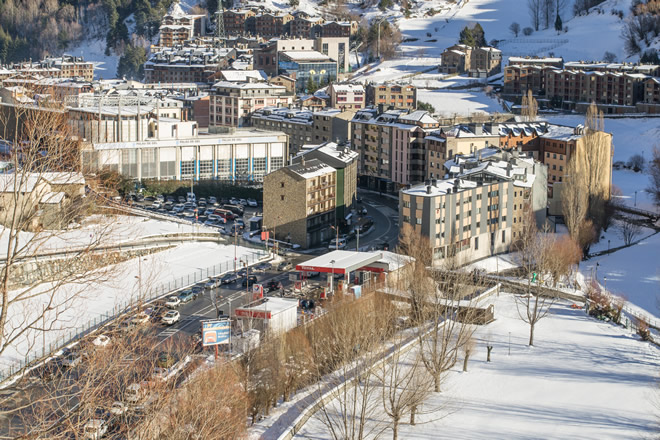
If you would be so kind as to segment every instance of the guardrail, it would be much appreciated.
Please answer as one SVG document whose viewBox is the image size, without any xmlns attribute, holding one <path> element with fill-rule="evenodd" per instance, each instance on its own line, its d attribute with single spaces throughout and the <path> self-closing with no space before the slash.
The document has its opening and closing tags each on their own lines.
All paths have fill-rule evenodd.
<svg viewBox="0 0 660 440">
<path fill-rule="evenodd" d="M 55 352 L 111 322 L 120 316 L 129 313 L 146 304 L 181 289 L 188 287 L 213 276 L 224 274 L 234 269 L 233 259 L 218 264 L 200 269 L 165 283 L 161 284 L 149 289 L 141 296 L 116 305 L 114 308 L 59 336 L 53 341 L 43 346 L 41 352 L 26 355 L 26 357 L 0 370 L 0 383 L 4 382 L 21 372 L 27 367 L 50 356 Z M 262 250 L 255 250 L 250 255 L 245 257 L 251 266 L 270 257 L 268 253 Z"/>
</svg>

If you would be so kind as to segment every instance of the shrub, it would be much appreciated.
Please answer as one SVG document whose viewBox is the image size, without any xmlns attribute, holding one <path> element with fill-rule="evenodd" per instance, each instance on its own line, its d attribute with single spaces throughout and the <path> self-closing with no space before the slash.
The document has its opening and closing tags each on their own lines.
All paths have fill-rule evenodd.
<svg viewBox="0 0 660 440">
<path fill-rule="evenodd" d="M 636 172 L 640 172 L 644 170 L 646 162 L 644 157 L 643 156 L 639 154 L 634 154 L 629 160 L 627 166 L 629 168 Z"/>
<path fill-rule="evenodd" d="M 534 30 L 530 27 L 526 27 L 523 29 L 523 33 L 525 36 L 529 36 L 532 35 L 533 31 Z"/>
</svg>

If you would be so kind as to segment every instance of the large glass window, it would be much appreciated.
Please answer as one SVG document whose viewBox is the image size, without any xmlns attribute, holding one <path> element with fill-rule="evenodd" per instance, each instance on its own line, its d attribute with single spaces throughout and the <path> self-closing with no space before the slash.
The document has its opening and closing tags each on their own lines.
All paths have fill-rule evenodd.
<svg viewBox="0 0 660 440">
<path fill-rule="evenodd" d="M 141 149 L 141 178 L 157 178 L 157 171 L 156 152 L 154 148 Z"/>
<path fill-rule="evenodd" d="M 283 167 L 283 158 L 281 157 L 275 157 L 271 158 L 271 164 L 270 171 L 272 172 Z"/>
<path fill-rule="evenodd" d="M 200 179 L 204 178 L 207 179 L 212 177 L 213 171 L 213 161 L 211 160 L 200 160 L 199 163 L 199 171 Z"/>
<path fill-rule="evenodd" d="M 248 157 L 243 159 L 236 159 L 236 163 L 235 174 L 237 180 L 247 180 L 249 176 L 249 161 Z"/>
<path fill-rule="evenodd" d="M 134 149 L 127 149 L 121 151 L 122 167 L 122 174 L 129 177 L 137 178 L 137 151 Z"/>
<path fill-rule="evenodd" d="M 217 168 L 218 178 L 222 180 L 227 180 L 231 178 L 231 159 L 218 159 L 217 162 Z"/>
<path fill-rule="evenodd" d="M 253 171 L 254 179 L 258 181 L 262 180 L 266 170 L 266 159 L 265 157 L 263 158 L 254 158 L 253 161 Z"/>
<path fill-rule="evenodd" d="M 181 178 L 182 180 L 189 179 L 193 178 L 194 174 L 194 166 L 195 162 L 193 161 L 181 161 Z"/>
</svg>

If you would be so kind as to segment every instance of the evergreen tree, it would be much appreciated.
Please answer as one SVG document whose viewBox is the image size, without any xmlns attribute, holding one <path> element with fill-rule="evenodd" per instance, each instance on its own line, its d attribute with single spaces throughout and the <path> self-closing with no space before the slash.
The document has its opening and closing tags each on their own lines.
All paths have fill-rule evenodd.
<svg viewBox="0 0 660 440">
<path fill-rule="evenodd" d="M 462 44 L 473 47 L 475 46 L 475 40 L 471 29 L 467 26 L 466 25 L 461 31 L 459 35 L 459 43 Z"/>
<path fill-rule="evenodd" d="M 308 78 L 306 85 L 307 93 L 312 93 L 315 91 L 314 86 L 314 82 L 311 75 Z"/>
<path fill-rule="evenodd" d="M 555 29 L 559 32 L 563 29 L 563 26 L 561 18 L 559 14 L 556 15 L 555 25 Z"/>
<path fill-rule="evenodd" d="M 141 80 L 144 75 L 144 64 L 147 60 L 146 55 L 146 51 L 143 47 L 128 45 L 125 50 L 124 53 L 120 58 L 117 70 L 117 77 L 125 77 L 128 79 Z"/>
<path fill-rule="evenodd" d="M 475 42 L 475 46 L 473 47 L 482 47 L 487 46 L 487 43 L 485 37 L 485 33 L 483 29 L 479 23 L 476 23 L 472 29 L 472 34 Z"/>
</svg>

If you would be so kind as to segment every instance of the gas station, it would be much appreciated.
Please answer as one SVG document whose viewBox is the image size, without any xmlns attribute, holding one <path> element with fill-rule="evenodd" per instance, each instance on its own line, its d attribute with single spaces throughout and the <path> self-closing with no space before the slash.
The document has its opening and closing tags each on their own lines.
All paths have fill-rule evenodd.
<svg viewBox="0 0 660 440">
<path fill-rule="evenodd" d="M 327 293 L 335 293 L 334 275 L 343 275 L 343 279 L 339 279 L 337 290 L 346 293 L 351 285 L 362 285 L 371 282 L 376 276 L 379 281 L 383 281 L 390 266 L 385 255 L 390 253 L 382 251 L 374 252 L 364 252 L 340 250 L 335 250 L 321 256 L 314 258 L 296 266 L 296 270 L 303 274 L 303 278 L 296 282 L 302 285 L 305 281 L 306 275 L 311 272 L 328 273 Z M 354 291 L 358 297 L 359 292 Z"/>
</svg>

